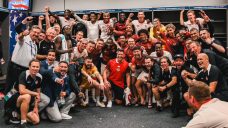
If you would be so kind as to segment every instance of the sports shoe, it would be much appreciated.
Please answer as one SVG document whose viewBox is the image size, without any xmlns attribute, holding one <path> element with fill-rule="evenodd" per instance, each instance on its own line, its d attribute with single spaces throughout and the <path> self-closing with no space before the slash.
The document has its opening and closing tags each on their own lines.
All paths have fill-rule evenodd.
<svg viewBox="0 0 228 128">
<path fill-rule="evenodd" d="M 70 116 L 64 113 L 61 113 L 61 114 L 62 119 L 69 120 L 67 119 L 72 119 L 72 116 Z"/>
<path fill-rule="evenodd" d="M 105 106 L 102 102 L 98 101 L 96 102 L 96 106 L 98 106 L 104 108 Z"/>
<path fill-rule="evenodd" d="M 17 118 L 15 117 L 11 117 L 13 118 L 10 118 L 9 122 L 13 124 L 19 124 L 20 122 L 21 121 Z"/>
<path fill-rule="evenodd" d="M 27 123 L 22 123 L 24 124 L 20 124 L 19 128 L 29 128 Z"/>
<path fill-rule="evenodd" d="M 112 101 L 108 101 L 107 107 L 110 108 L 112 107 Z"/>
</svg>

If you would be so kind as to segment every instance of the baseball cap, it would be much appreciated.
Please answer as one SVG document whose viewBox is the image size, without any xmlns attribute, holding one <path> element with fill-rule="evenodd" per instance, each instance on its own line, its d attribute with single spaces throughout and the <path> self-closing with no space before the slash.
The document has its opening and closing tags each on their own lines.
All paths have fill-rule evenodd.
<svg viewBox="0 0 228 128">
<path fill-rule="evenodd" d="M 174 60 L 176 60 L 178 58 L 182 59 L 183 60 L 184 60 L 184 56 L 181 54 L 177 54 L 174 56 Z"/>
</svg>

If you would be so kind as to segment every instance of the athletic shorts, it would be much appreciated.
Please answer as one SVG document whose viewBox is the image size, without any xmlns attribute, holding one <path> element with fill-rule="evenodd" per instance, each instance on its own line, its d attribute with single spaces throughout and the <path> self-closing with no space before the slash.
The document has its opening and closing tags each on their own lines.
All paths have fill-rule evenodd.
<svg viewBox="0 0 228 128">
<path fill-rule="evenodd" d="M 124 93 L 124 89 L 116 85 L 112 82 L 110 80 L 111 87 L 114 94 L 114 99 L 121 100 L 123 100 Z"/>
</svg>

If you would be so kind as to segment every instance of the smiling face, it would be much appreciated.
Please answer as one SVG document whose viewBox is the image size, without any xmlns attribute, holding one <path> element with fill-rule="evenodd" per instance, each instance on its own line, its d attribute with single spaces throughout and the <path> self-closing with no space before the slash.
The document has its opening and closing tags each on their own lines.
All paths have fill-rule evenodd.
<svg viewBox="0 0 228 128">
<path fill-rule="evenodd" d="M 88 53 L 92 53 L 94 51 L 95 47 L 95 43 L 88 43 L 87 47 L 86 48 L 86 49 Z"/>
<path fill-rule="evenodd" d="M 197 30 L 192 30 L 194 31 L 190 31 L 191 39 L 195 41 L 199 39 L 199 31 Z"/>
<path fill-rule="evenodd" d="M 201 48 L 200 45 L 199 45 L 194 42 L 193 41 L 190 45 L 190 51 L 191 53 L 196 55 L 196 56 L 201 52 Z"/>
<path fill-rule="evenodd" d="M 174 65 L 178 68 L 176 69 L 181 69 L 181 68 L 184 64 L 184 60 L 180 58 L 176 58 L 174 62 Z"/>
<path fill-rule="evenodd" d="M 138 16 L 137 14 L 138 20 L 141 24 L 142 23 L 145 21 L 145 17 L 144 12 L 138 12 Z"/>
<path fill-rule="evenodd" d="M 59 64 L 59 67 L 61 75 L 63 75 L 67 74 L 68 69 L 68 65 L 65 63 L 63 62 Z"/>
<path fill-rule="evenodd" d="M 202 40 L 206 40 L 206 39 L 210 38 L 210 33 L 206 30 L 201 30 L 200 32 L 200 36 Z"/>
<path fill-rule="evenodd" d="M 164 70 L 170 69 L 169 68 L 169 64 L 167 58 L 161 58 L 160 63 L 161 68 Z"/>
<path fill-rule="evenodd" d="M 145 61 L 145 65 L 147 69 L 151 69 L 151 67 L 152 67 L 154 62 L 150 59 L 152 58 L 146 58 Z"/>
<path fill-rule="evenodd" d="M 103 13 L 103 22 L 107 24 L 108 22 L 109 24 L 110 18 L 110 13 Z"/>
<path fill-rule="evenodd" d="M 133 54 L 136 60 L 137 59 L 141 59 L 142 55 L 142 51 L 140 50 L 135 50 L 134 49 Z"/>
<path fill-rule="evenodd" d="M 128 41 L 128 45 L 131 49 L 135 47 L 135 40 L 133 38 L 129 38 Z"/>
<path fill-rule="evenodd" d="M 125 56 L 123 51 L 117 51 L 117 59 L 120 63 L 124 58 Z"/>
<path fill-rule="evenodd" d="M 55 61 L 56 57 L 56 53 L 54 52 L 48 52 L 47 59 L 49 63 L 50 64 L 51 64 Z"/>
<path fill-rule="evenodd" d="M 54 37 L 55 39 L 56 33 L 56 32 L 54 28 L 48 28 L 48 30 L 46 32 L 47 39 L 50 41 L 53 41 Z"/>
<path fill-rule="evenodd" d="M 85 60 L 85 65 L 87 69 L 91 69 L 93 64 L 92 61 L 92 59 L 88 58 Z"/>
<path fill-rule="evenodd" d="M 31 62 L 31 63 L 29 67 L 30 75 L 33 76 L 37 76 L 35 75 L 39 72 L 40 66 L 40 62 L 35 61 Z"/>
<path fill-rule="evenodd" d="M 194 13 L 192 12 L 188 12 L 187 15 L 188 19 L 190 22 L 194 22 L 196 18 Z"/>
<path fill-rule="evenodd" d="M 198 55 L 197 58 L 197 62 L 200 68 L 206 70 L 209 64 L 208 56 L 206 54 L 202 53 Z"/>
<path fill-rule="evenodd" d="M 30 36 L 32 40 L 32 41 L 36 41 L 39 37 L 41 31 L 40 28 L 36 27 L 37 28 L 32 28 L 32 30 L 30 32 Z"/>
</svg>

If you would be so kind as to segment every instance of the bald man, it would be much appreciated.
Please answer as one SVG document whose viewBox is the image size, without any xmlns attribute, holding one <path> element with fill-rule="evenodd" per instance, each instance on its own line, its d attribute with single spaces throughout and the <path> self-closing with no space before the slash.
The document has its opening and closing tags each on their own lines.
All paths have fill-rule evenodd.
<svg viewBox="0 0 228 128">
<path fill-rule="evenodd" d="M 221 100 L 228 101 L 228 86 L 224 76 L 220 70 L 219 68 L 214 65 L 212 65 L 209 63 L 209 59 L 207 54 L 203 53 L 199 53 L 197 57 L 197 62 L 200 69 L 201 67 L 201 70 L 200 70 L 195 78 L 196 80 L 201 81 L 205 83 L 209 86 L 210 91 L 213 98 L 218 98 Z M 193 81 L 187 78 L 189 77 L 185 77 L 188 75 L 187 71 L 183 71 L 182 74 L 182 76 L 189 86 L 191 86 L 191 82 Z"/>
</svg>

